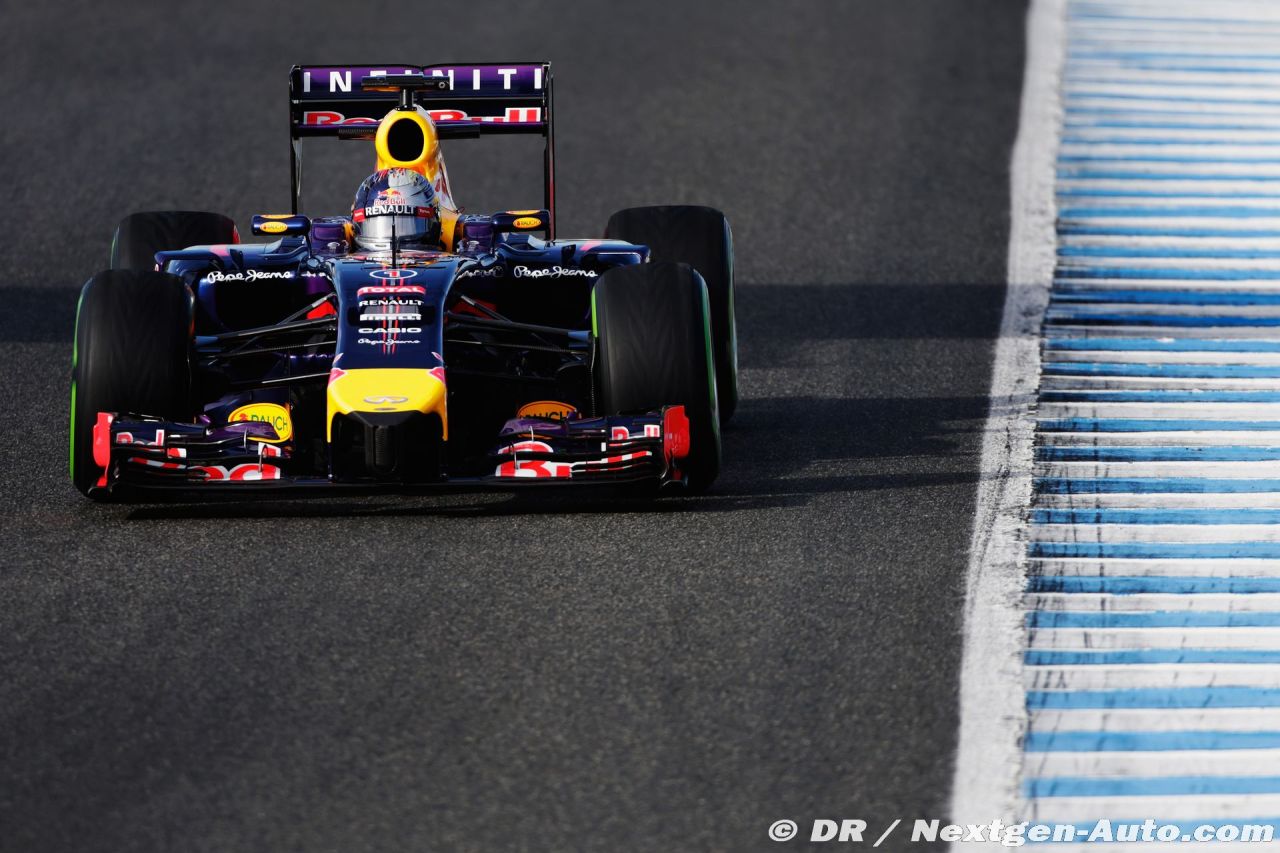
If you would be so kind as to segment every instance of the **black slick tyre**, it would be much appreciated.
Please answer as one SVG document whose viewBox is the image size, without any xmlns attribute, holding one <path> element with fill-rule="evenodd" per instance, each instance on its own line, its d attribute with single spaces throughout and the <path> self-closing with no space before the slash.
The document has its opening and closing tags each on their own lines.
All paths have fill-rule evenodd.
<svg viewBox="0 0 1280 853">
<path fill-rule="evenodd" d="M 110 261 L 110 268 L 149 271 L 155 270 L 155 252 L 184 249 L 196 245 L 224 244 L 239 243 L 239 237 L 233 220 L 218 213 L 185 211 L 134 212 L 120 222 L 113 239 Z"/>
<path fill-rule="evenodd" d="M 650 260 L 687 263 L 699 272 L 706 283 L 710 306 L 713 350 L 715 357 L 721 424 L 727 424 L 736 409 L 738 399 L 737 346 L 735 315 L 732 234 L 727 218 L 719 211 L 710 207 L 673 205 L 629 208 L 614 213 L 605 229 L 606 237 L 650 246 Z"/>
<path fill-rule="evenodd" d="M 690 422 L 690 453 L 680 464 L 690 491 L 703 492 L 717 476 L 721 461 L 720 423 L 706 286 L 700 274 L 687 264 L 651 263 L 616 268 L 605 273 L 594 286 L 592 302 L 597 407 L 601 414 L 631 414 L 654 411 L 666 405 L 683 405 Z"/>
<path fill-rule="evenodd" d="M 191 339 L 192 301 L 190 292 L 178 277 L 162 273 L 115 270 L 98 273 L 84 285 L 78 305 L 72 368 L 70 425 L 70 473 L 77 490 L 96 498 L 103 495 L 94 488 L 102 472 L 93 457 L 93 431 L 99 412 L 134 413 L 181 421 L 193 417 L 191 385 Z"/>
</svg>

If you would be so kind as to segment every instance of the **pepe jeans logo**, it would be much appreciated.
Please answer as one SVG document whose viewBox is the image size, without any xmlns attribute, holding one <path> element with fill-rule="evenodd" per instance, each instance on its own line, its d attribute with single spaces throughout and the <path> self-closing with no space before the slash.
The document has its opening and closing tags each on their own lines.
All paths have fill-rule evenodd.
<svg viewBox="0 0 1280 853">
<path fill-rule="evenodd" d="M 207 274 L 206 280 L 213 283 L 225 281 L 254 281 L 262 279 L 291 279 L 295 276 L 294 272 L 286 270 L 280 271 L 247 270 L 249 271 L 228 273 L 219 271 L 214 271 Z"/>
<path fill-rule="evenodd" d="M 536 269 L 524 266 L 516 266 L 513 270 L 514 277 L 519 278 L 523 277 L 542 278 L 581 277 L 594 278 L 598 276 L 597 272 L 590 270 L 575 268 L 568 268 L 557 265 L 552 267 Z"/>
<path fill-rule="evenodd" d="M 387 405 L 402 404 L 408 402 L 408 398 L 404 396 L 396 396 L 384 395 L 382 396 L 370 396 L 363 398 L 364 402 L 375 405 Z"/>
</svg>

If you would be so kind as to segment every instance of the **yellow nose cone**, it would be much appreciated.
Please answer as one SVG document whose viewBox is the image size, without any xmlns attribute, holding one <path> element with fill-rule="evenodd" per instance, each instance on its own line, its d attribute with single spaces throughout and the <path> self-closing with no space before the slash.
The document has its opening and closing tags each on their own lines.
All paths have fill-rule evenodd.
<svg viewBox="0 0 1280 853">
<path fill-rule="evenodd" d="M 442 437 L 447 441 L 448 429 L 446 413 L 446 385 L 428 369 L 390 369 L 357 369 L 342 373 L 329 382 L 327 395 L 328 403 L 327 438 L 331 439 L 332 419 L 337 414 L 345 415 L 356 412 L 394 413 L 399 412 L 438 413 L 442 426 Z"/>
</svg>

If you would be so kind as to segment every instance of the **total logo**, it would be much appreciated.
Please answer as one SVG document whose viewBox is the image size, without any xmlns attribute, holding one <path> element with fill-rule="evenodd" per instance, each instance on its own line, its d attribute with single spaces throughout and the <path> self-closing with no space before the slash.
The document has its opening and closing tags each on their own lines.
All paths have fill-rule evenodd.
<svg viewBox="0 0 1280 853">
<path fill-rule="evenodd" d="M 360 298 L 371 294 L 375 295 L 398 294 L 416 294 L 425 296 L 427 290 L 423 287 L 414 285 L 388 285 L 384 286 L 369 286 L 357 288 L 357 297 Z"/>
<path fill-rule="evenodd" d="M 371 277 L 382 280 L 404 280 L 416 277 L 418 273 L 416 269 L 392 268 L 375 270 L 370 273 Z"/>
</svg>

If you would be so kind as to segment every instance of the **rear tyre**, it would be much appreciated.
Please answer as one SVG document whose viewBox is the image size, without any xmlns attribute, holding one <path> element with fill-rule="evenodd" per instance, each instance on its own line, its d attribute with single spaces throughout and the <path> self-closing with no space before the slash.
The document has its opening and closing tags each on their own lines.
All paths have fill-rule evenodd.
<svg viewBox="0 0 1280 853">
<path fill-rule="evenodd" d="M 722 459 L 714 361 L 711 351 L 707 287 L 698 272 L 686 264 L 653 263 L 615 268 L 604 274 L 594 286 L 592 302 L 596 389 L 599 412 L 609 415 L 641 413 L 657 410 L 666 405 L 683 405 L 690 422 L 690 454 L 681 463 L 688 489 L 700 493 L 717 477 Z"/>
<path fill-rule="evenodd" d="M 727 218 L 717 209 L 699 206 L 654 206 L 624 209 L 615 213 L 606 226 L 606 237 L 650 246 L 650 260 L 687 263 L 700 273 L 708 289 L 721 423 L 727 424 L 735 411 L 738 399 L 737 348 L 734 296 L 732 233 Z"/>
<path fill-rule="evenodd" d="M 135 213 L 125 217 L 118 226 L 112 245 L 110 263 L 111 269 L 129 269 L 139 271 L 153 271 L 155 267 L 155 252 L 183 249 L 197 245 L 225 244 L 238 243 L 239 237 L 233 220 L 218 213 L 179 211 Z"/>
<path fill-rule="evenodd" d="M 191 345 L 192 295 L 180 279 L 164 273 L 114 270 L 99 273 L 84 285 L 78 306 L 72 370 L 70 428 L 70 474 L 77 489 L 93 498 L 101 495 L 91 492 L 102 472 L 93 459 L 93 430 L 99 411 L 122 412 L 157 416 L 178 421 L 191 419 L 194 410 L 191 391 Z"/>
</svg>

